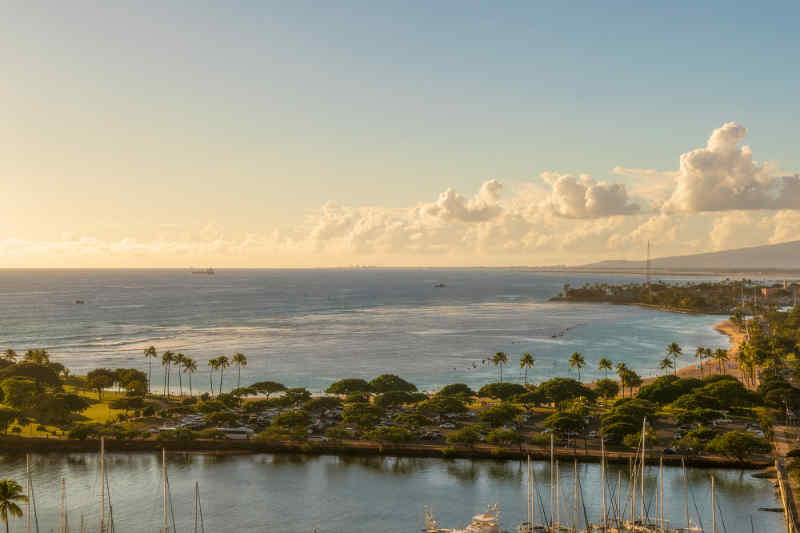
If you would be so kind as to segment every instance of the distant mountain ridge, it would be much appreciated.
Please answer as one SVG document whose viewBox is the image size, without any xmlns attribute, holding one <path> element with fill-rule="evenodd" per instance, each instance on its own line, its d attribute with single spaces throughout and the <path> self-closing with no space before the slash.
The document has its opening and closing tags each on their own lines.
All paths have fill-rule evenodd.
<svg viewBox="0 0 800 533">
<path fill-rule="evenodd" d="M 750 271 L 773 270 L 800 270 L 800 240 L 790 242 L 690 255 L 655 258 L 651 260 L 651 269 L 656 270 L 684 271 L 697 270 L 709 270 L 732 271 L 741 270 Z M 646 264 L 645 260 L 639 261 L 609 260 L 580 266 L 576 269 L 621 270 L 640 270 L 645 268 Z"/>
</svg>

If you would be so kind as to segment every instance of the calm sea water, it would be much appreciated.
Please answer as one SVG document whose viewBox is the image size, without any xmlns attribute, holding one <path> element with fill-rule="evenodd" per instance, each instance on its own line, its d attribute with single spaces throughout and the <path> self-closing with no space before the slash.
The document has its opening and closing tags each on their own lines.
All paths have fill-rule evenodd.
<svg viewBox="0 0 800 533">
<path fill-rule="evenodd" d="M 727 338 L 711 329 L 720 317 L 679 315 L 631 307 L 591 304 L 548 303 L 567 283 L 641 281 L 641 276 L 547 274 L 505 270 L 423 270 L 362 269 L 358 270 L 220 270 L 214 277 L 173 270 L 0 270 L 0 348 L 45 347 L 76 374 L 98 366 L 146 368 L 142 350 L 153 343 L 160 351 L 169 349 L 197 359 L 200 369 L 191 382 L 194 390 L 209 389 L 207 359 L 240 351 L 250 360 L 241 373 L 242 384 L 268 379 L 319 390 L 341 377 L 372 377 L 387 372 L 400 374 L 427 391 L 451 382 L 464 382 L 477 387 L 496 377 L 497 370 L 485 360 L 496 351 L 508 352 L 512 360 L 505 371 L 506 379 L 521 380 L 517 361 L 524 352 L 533 352 L 537 362 L 529 377 L 535 381 L 569 374 L 567 359 L 572 352 L 581 351 L 590 363 L 583 376 L 596 379 L 596 362 L 602 357 L 624 362 L 644 375 L 654 375 L 666 345 L 675 340 L 684 346 L 683 364 L 689 364 L 696 346 L 727 347 Z M 225 390 L 235 385 L 237 372 L 232 367 L 225 375 Z M 163 384 L 160 363 L 153 368 L 153 383 Z"/>
<path fill-rule="evenodd" d="M 503 526 L 513 532 L 526 513 L 526 466 L 520 462 L 386 458 L 311 457 L 295 455 L 215 456 L 168 456 L 169 482 L 176 533 L 193 531 L 192 513 L 194 480 L 199 481 L 205 526 L 207 532 L 265 531 L 310 532 L 316 527 L 322 533 L 392 532 L 411 533 L 424 527 L 424 505 L 431 505 L 442 526 L 463 527 L 473 515 L 484 511 L 489 503 L 500 503 Z M 758 506 L 776 506 L 771 481 L 753 479 L 749 472 L 723 469 L 715 470 L 689 470 L 691 518 L 711 530 L 710 473 L 716 477 L 720 515 L 719 532 L 750 533 L 752 520 L 756 532 L 781 532 L 783 515 L 758 511 Z M 58 530 L 61 478 L 66 480 L 70 524 L 76 531 L 82 514 L 91 531 L 96 531 L 99 513 L 99 477 L 97 456 L 93 454 L 33 455 L 32 468 L 41 531 Z M 161 462 L 158 454 L 107 455 L 111 501 L 117 531 L 157 532 L 161 523 Z M 684 481 L 680 468 L 665 468 L 665 517 L 677 527 L 685 524 Z M 596 522 L 603 512 L 600 496 L 601 476 L 598 464 L 579 464 L 580 485 L 588 519 Z M 564 461 L 561 465 L 561 522 L 572 524 L 572 464 Z M 536 462 L 537 491 L 546 511 L 550 512 L 549 465 Z M 0 457 L 0 472 L 23 481 L 25 464 L 22 457 Z M 655 510 L 657 467 L 648 471 L 646 501 L 651 517 Z M 617 467 L 612 464 L 609 474 L 609 500 L 616 491 Z M 23 521 L 11 522 L 15 531 L 24 531 Z M 580 524 L 584 522 L 584 508 L 580 506 Z M 623 484 L 623 506 L 628 505 Z M 540 505 L 536 515 L 542 516 Z"/>
</svg>

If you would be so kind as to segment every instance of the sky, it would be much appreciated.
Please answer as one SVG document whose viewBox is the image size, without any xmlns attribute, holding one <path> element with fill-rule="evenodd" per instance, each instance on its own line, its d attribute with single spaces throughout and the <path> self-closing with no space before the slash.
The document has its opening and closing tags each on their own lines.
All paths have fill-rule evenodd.
<svg viewBox="0 0 800 533">
<path fill-rule="evenodd" d="M 0 267 L 200 267 L 487 266 L 579 264 L 606 259 L 642 259 L 651 240 L 654 257 L 710 251 L 800 239 L 800 124 L 799 3 L 748 4 L 679 2 L 455 2 L 25 2 L 6 3 L 0 25 Z"/>
</svg>

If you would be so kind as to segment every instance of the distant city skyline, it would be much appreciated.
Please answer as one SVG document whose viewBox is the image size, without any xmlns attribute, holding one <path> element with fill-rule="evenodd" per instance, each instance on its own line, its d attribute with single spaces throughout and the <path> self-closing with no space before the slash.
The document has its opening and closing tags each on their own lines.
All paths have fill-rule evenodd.
<svg viewBox="0 0 800 533">
<path fill-rule="evenodd" d="M 800 153 L 797 149 L 800 74 L 794 67 L 800 39 L 795 27 L 800 8 L 796 3 L 742 6 L 677 2 L 662 6 L 620 2 L 564 4 L 441 2 L 434 3 L 270 2 L 162 4 L 19 2 L 5 7 L 0 23 L 0 59 L 4 65 L 0 133 L 0 267 L 183 267 L 480 266 L 580 264 L 609 259 L 642 260 L 649 240 L 654 258 L 800 240 Z"/>
</svg>

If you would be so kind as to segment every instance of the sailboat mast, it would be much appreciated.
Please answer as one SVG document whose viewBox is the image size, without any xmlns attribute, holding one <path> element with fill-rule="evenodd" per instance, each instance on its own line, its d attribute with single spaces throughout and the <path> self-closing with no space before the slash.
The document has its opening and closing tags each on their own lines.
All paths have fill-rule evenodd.
<svg viewBox="0 0 800 533">
<path fill-rule="evenodd" d="M 663 488 L 663 457 L 659 457 L 659 493 L 658 497 L 659 505 L 659 520 L 661 529 L 665 528 L 664 527 L 664 501 L 663 497 L 664 495 Z"/>
<path fill-rule="evenodd" d="M 686 528 L 688 532 L 690 528 L 689 500 L 689 491 L 688 476 L 687 472 L 684 458 L 681 458 L 683 474 L 684 478 L 685 486 L 685 508 Z"/>
<path fill-rule="evenodd" d="M 31 533 L 31 524 L 30 520 L 31 500 L 32 499 L 31 492 L 30 464 L 30 454 L 26 454 L 26 533 Z"/>
<path fill-rule="evenodd" d="M 617 499 L 617 527 L 618 529 L 622 527 L 622 518 L 621 499 L 622 479 L 622 475 L 621 471 L 618 471 Z"/>
<path fill-rule="evenodd" d="M 199 482 L 195 480 L 194 499 L 194 533 L 198 533 L 198 523 L 199 491 Z"/>
<path fill-rule="evenodd" d="M 68 533 L 69 531 L 66 498 L 66 482 L 64 478 L 62 478 L 61 489 L 61 501 L 62 515 L 63 533 Z"/>
<path fill-rule="evenodd" d="M 642 440 L 642 458 L 641 473 L 640 496 L 640 513 L 642 526 L 645 524 L 645 477 L 646 443 L 646 418 L 643 419 Z"/>
<path fill-rule="evenodd" d="M 555 479 L 554 460 L 554 437 L 552 433 L 550 436 L 550 484 L 551 506 L 550 510 L 551 512 L 550 516 L 551 528 L 555 516 L 554 512 L 555 502 L 554 479 Z"/>
<path fill-rule="evenodd" d="M 715 479 L 712 473 L 711 478 L 711 485 L 712 507 L 712 533 L 717 533 L 716 514 L 716 508 L 715 485 Z"/>
<path fill-rule="evenodd" d="M 604 440 L 601 434 L 601 475 L 602 497 L 602 525 L 604 532 L 607 527 L 607 514 L 606 491 L 606 466 L 605 459 Z"/>
<path fill-rule="evenodd" d="M 164 526 L 163 531 L 165 533 L 169 533 L 168 515 L 167 496 L 167 485 L 166 462 L 166 456 L 165 449 L 162 448 L 162 491 L 163 513 Z"/>
<path fill-rule="evenodd" d="M 100 459 L 100 484 L 101 488 L 100 507 L 100 533 L 105 533 L 105 484 L 104 455 L 104 437 L 100 436 L 100 443 L 101 448 Z"/>
<path fill-rule="evenodd" d="M 573 531 L 577 533 L 578 529 L 578 478 L 577 463 L 577 459 L 574 459 L 573 478 Z"/>
<path fill-rule="evenodd" d="M 556 492 L 556 525 L 557 529 L 560 529 L 560 468 L 560 464 L 557 460 L 555 464 L 556 468 L 555 482 Z"/>
</svg>

